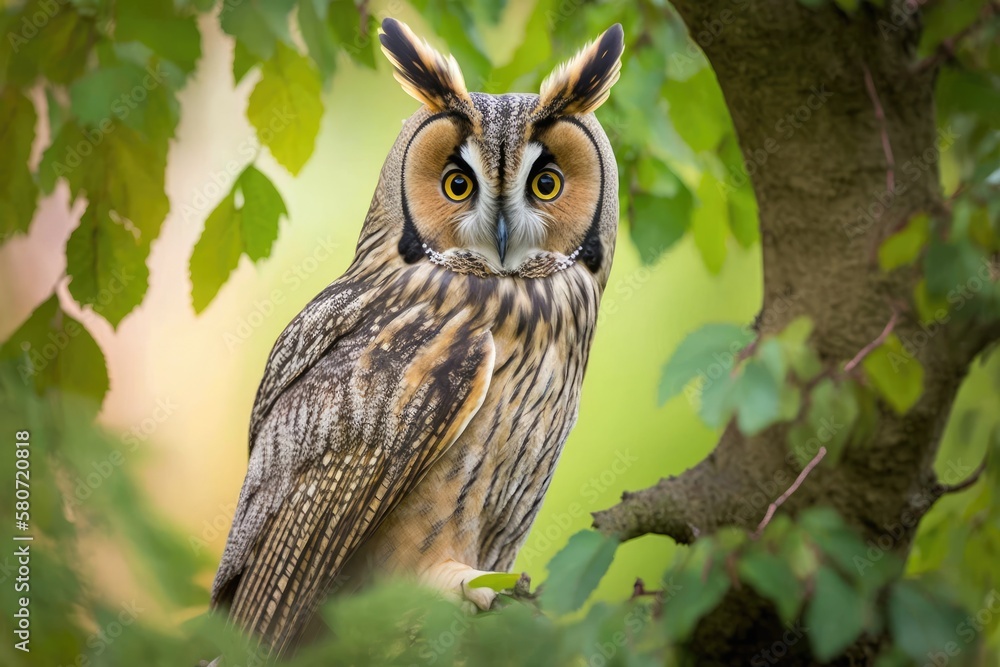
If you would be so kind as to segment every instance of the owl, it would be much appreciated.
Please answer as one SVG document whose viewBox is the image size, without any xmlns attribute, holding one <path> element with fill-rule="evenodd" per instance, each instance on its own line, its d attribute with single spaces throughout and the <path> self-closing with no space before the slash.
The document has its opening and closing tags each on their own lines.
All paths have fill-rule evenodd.
<svg viewBox="0 0 1000 667">
<path fill-rule="evenodd" d="M 359 587 L 383 576 L 408 576 L 487 609 L 496 593 L 467 585 L 477 575 L 510 569 L 541 505 L 563 445 L 575 421 L 601 296 L 610 272 L 618 222 L 617 169 L 611 146 L 594 114 L 619 76 L 624 32 L 616 24 L 545 79 L 538 94 L 470 94 L 456 60 L 440 54 L 399 21 L 385 19 L 379 40 L 403 89 L 423 104 L 405 124 L 385 163 L 349 269 L 308 304 L 284 330 L 271 351 L 252 411 L 248 470 L 212 592 L 214 607 L 227 608 L 233 622 L 257 636 L 270 654 L 284 654 L 322 627 L 315 610 L 333 591 Z"/>
</svg>

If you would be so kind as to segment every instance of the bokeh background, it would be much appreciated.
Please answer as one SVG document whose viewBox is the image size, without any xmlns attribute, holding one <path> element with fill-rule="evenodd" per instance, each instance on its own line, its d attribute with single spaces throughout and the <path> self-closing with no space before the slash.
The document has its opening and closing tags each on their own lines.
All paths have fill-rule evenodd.
<svg viewBox="0 0 1000 667">
<path fill-rule="evenodd" d="M 348 267 L 383 161 L 405 120 L 419 105 L 399 88 L 387 63 L 379 62 L 375 73 L 344 58 L 324 98 L 325 112 L 315 154 L 298 177 L 291 177 L 263 151 L 257 162 L 282 193 L 289 211 L 270 258 L 255 266 L 245 257 L 210 307 L 198 316 L 192 308 L 188 260 L 206 217 L 230 188 L 234 176 L 226 163 L 247 164 L 247 148 L 260 145 L 243 111 L 257 78 L 252 74 L 233 90 L 231 76 L 232 46 L 212 20 L 204 20 L 203 55 L 195 77 L 180 94 L 181 120 L 169 157 L 166 186 L 172 209 L 149 257 L 150 287 L 143 303 L 114 332 L 102 317 L 80 310 L 61 284 L 61 304 L 90 330 L 106 356 L 111 384 L 99 420 L 122 438 L 131 432 L 141 443 L 137 449 L 123 439 L 124 466 L 139 473 L 158 507 L 194 539 L 198 547 L 220 556 L 246 468 L 249 415 L 268 354 L 279 333 L 307 302 Z M 689 236 L 653 266 L 645 266 L 623 228 L 585 382 L 579 420 L 565 448 L 546 501 L 516 567 L 542 581 L 546 563 L 574 532 L 590 526 L 589 512 L 612 506 L 624 490 L 642 488 L 698 462 L 713 445 L 717 434 L 702 425 L 683 395 L 661 408 L 656 403 L 661 366 L 684 335 L 708 321 L 751 321 L 760 304 L 760 256 L 735 245 L 720 275 L 709 274 Z M 30 234 L 0 246 L 0 339 L 11 333 L 49 293 L 65 269 L 64 246 L 83 209 L 69 207 L 69 191 L 63 183 L 41 206 Z M 607 595 L 627 596 L 636 577 L 657 581 L 673 547 L 668 538 L 645 537 L 623 547 L 602 587 Z M 129 577 L 124 551 L 114 543 L 98 542 L 83 554 L 101 589 L 114 599 L 142 595 L 142 587 Z M 518 27 L 501 23 L 492 41 L 502 62 L 505 32 Z M 415 14 L 402 14 L 416 29 L 431 33 Z"/>
<path fill-rule="evenodd" d="M 181 121 L 170 150 L 165 183 L 172 208 L 149 258 L 150 288 L 141 305 L 114 331 L 104 319 L 77 305 L 66 288 L 64 246 L 83 209 L 72 205 L 65 182 L 41 203 L 29 233 L 0 244 L 0 341 L 14 331 L 57 284 L 63 310 L 85 323 L 107 359 L 111 385 L 98 419 L 121 443 L 125 473 L 138 476 L 159 516 L 177 525 L 192 551 L 218 562 L 246 468 L 248 417 L 269 350 L 286 323 L 317 293 L 347 268 L 382 162 L 402 123 L 418 105 L 401 91 L 381 59 L 374 72 L 343 56 L 324 95 L 325 111 L 315 153 L 298 177 L 292 177 L 260 147 L 244 112 L 257 72 L 232 87 L 232 44 L 212 17 L 201 17 L 202 56 L 195 74 L 180 93 Z M 656 397 L 662 366 L 687 333 L 710 321 L 750 322 L 760 307 L 761 261 L 758 245 L 747 249 L 729 238 L 726 261 L 718 272 L 709 271 L 690 233 L 652 263 L 643 263 L 624 222 L 584 387 L 579 421 L 567 444 L 546 500 L 516 567 L 542 582 L 546 564 L 573 533 L 590 525 L 589 512 L 615 504 L 623 490 L 640 489 L 696 463 L 710 451 L 719 433 L 703 425 L 683 393 L 660 407 Z M 228 191 L 236 174 L 227 165 L 235 160 L 241 169 L 259 149 L 256 165 L 272 179 L 289 209 L 270 257 L 255 265 L 245 257 L 210 306 L 197 316 L 192 308 L 188 261 L 207 215 Z M 980 461 L 994 419 L 971 422 L 962 416 L 975 411 L 997 414 L 998 364 L 976 367 L 965 384 L 940 454 L 940 471 Z M 94 592 L 111 606 L 133 599 L 155 610 L 160 601 L 134 572 L 121 539 L 97 533 L 85 536 L 79 562 Z M 648 536 L 621 546 L 596 598 L 627 598 L 636 577 L 657 581 L 676 548 L 670 539 Z M 499 24 L 483 31 L 484 39 L 496 64 L 509 61 L 520 41 L 532 3 L 510 1 Z M 921 535 L 932 534 L 964 499 L 948 498 L 926 518 Z M 919 541 L 909 567 L 915 571 L 938 567 L 946 555 L 931 553 Z M 393 12 L 425 35 L 433 30 L 408 6 L 385 6 L 375 13 Z M 178 620 L 204 610 L 191 607 L 164 620 Z M 207 588 L 214 572 L 209 566 L 197 576 Z M 36 137 L 36 159 L 50 138 Z M 716 206 L 718 201 L 708 196 L 696 206 Z M 552 66 L 571 53 L 552 56 Z"/>
</svg>

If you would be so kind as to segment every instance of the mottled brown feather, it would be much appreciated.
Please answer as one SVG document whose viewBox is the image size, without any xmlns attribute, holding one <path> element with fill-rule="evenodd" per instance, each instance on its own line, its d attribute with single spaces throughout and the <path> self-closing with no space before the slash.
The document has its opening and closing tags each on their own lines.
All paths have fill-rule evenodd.
<svg viewBox="0 0 1000 667">
<path fill-rule="evenodd" d="M 495 355 L 491 332 L 475 328 L 466 312 L 434 325 L 429 306 L 420 303 L 400 310 L 392 305 L 400 296 L 399 289 L 363 294 L 364 309 L 352 303 L 345 310 L 359 309 L 360 315 L 344 316 L 343 294 L 355 292 L 347 275 L 308 307 L 283 333 L 258 396 L 258 406 L 269 402 L 274 410 L 256 409 L 252 432 L 259 435 L 250 471 L 259 470 L 267 485 L 259 489 L 248 476 L 226 553 L 215 584 L 215 604 L 231 604 L 232 619 L 280 650 L 295 639 L 347 558 L 426 471 L 458 437 L 485 399 Z M 319 350 L 317 327 L 331 342 L 308 364 L 304 357 L 282 363 L 280 349 Z M 281 465 L 290 440 L 313 452 L 295 471 Z M 282 497 L 277 503 L 254 504 L 259 493 Z M 355 330 L 329 326 L 333 322 L 357 324 Z M 275 398 L 267 387 L 284 387 Z M 287 491 L 279 492 L 282 478 L 287 478 Z M 376 328 L 382 335 L 369 335 Z"/>
</svg>

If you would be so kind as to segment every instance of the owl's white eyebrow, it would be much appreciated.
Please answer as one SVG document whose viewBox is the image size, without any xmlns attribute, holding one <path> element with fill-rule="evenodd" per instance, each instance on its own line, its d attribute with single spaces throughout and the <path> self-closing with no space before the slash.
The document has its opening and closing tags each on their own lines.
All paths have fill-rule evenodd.
<svg viewBox="0 0 1000 667">
<path fill-rule="evenodd" d="M 527 180 L 530 173 L 536 162 L 545 152 L 545 148 L 541 143 L 532 141 L 528 144 L 523 152 L 522 157 L 515 180 L 515 188 L 519 189 L 523 187 Z"/>
<path fill-rule="evenodd" d="M 492 184 L 488 178 L 483 167 L 483 161 L 481 152 L 478 147 L 474 144 L 466 142 L 459 149 L 458 154 L 471 168 L 478 184 L 483 193 L 491 200 L 496 194 Z"/>
</svg>

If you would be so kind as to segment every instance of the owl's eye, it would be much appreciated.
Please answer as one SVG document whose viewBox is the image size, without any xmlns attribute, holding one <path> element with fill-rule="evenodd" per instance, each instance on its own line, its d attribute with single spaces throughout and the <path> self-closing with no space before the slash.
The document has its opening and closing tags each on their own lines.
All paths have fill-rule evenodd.
<svg viewBox="0 0 1000 667">
<path fill-rule="evenodd" d="M 534 176 L 531 182 L 531 188 L 534 196 L 543 201 L 550 201 L 556 198 L 560 194 L 562 187 L 562 179 L 559 173 L 551 169 L 547 169 L 540 172 Z"/>
<path fill-rule="evenodd" d="M 474 185 L 472 179 L 463 172 L 458 170 L 454 170 L 445 174 L 442 183 L 443 190 L 447 198 L 455 202 L 460 202 L 466 200 L 472 193 L 474 189 Z"/>
</svg>

